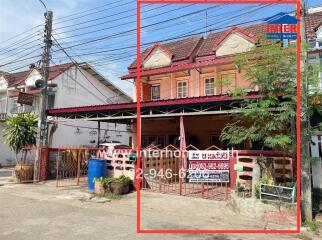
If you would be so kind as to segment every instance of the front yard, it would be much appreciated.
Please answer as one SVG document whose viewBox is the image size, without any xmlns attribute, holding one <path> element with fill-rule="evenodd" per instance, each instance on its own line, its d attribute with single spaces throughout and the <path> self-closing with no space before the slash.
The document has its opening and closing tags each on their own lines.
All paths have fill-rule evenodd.
<svg viewBox="0 0 322 240">
<path fill-rule="evenodd" d="M 120 198 L 103 203 L 99 203 L 89 200 L 90 194 L 78 188 L 55 188 L 55 182 L 48 182 L 44 184 L 27 184 L 23 185 L 11 184 L 5 184 L 0 187 L 0 204 L 1 208 L 0 217 L 0 239 L 11 240 L 59 239 L 63 240 L 84 239 L 184 239 L 228 240 L 249 239 L 255 239 L 259 236 L 251 235 L 247 236 L 235 235 L 180 235 L 136 235 L 136 193 L 131 193 Z M 142 228 L 147 229 L 167 229 L 182 228 L 215 228 L 246 229 L 250 227 L 259 229 L 268 228 L 293 228 L 292 224 L 286 223 L 282 224 L 266 223 L 257 217 L 251 218 L 258 210 L 251 205 L 247 208 L 236 210 L 240 203 L 206 200 L 154 193 L 142 192 Z M 266 239 L 295 239 L 297 236 L 283 235 L 266 235 Z"/>
</svg>

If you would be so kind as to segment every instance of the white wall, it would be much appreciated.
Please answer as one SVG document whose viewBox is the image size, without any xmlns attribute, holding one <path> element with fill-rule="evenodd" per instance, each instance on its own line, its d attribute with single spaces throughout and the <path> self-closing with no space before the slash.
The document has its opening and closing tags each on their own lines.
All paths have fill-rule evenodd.
<svg viewBox="0 0 322 240">
<path fill-rule="evenodd" d="M 84 75 L 74 67 L 60 75 L 55 81 L 58 85 L 55 100 L 55 108 L 96 105 L 106 104 L 105 99 L 116 96 L 114 92 L 101 83 L 86 71 L 82 71 Z M 97 131 L 98 122 L 88 121 L 76 121 L 73 120 L 65 122 L 60 122 L 54 135 L 52 147 L 65 146 L 96 146 L 97 142 L 97 135 L 90 134 L 91 131 Z M 121 141 L 124 144 L 129 144 L 129 137 L 132 135 L 128 132 L 126 132 L 126 124 L 117 124 L 115 128 L 115 123 L 105 123 L 101 122 L 101 139 L 102 139 L 106 130 L 107 130 L 106 135 L 110 136 L 107 140 Z M 117 102 L 127 102 L 127 99 L 119 97 Z M 90 143 L 90 141 L 95 139 L 95 143 Z M 77 82 L 73 81 L 77 78 Z M 112 98 L 112 100 L 116 100 L 116 98 Z M 80 131 L 76 131 L 78 127 Z M 89 81 L 90 81 L 94 84 L 92 85 Z"/>
<path fill-rule="evenodd" d="M 3 165 L 10 165 L 15 164 L 15 158 L 14 154 L 4 142 L 3 131 L 4 127 L 4 123 L 2 122 L 0 122 L 0 164 Z"/>
<path fill-rule="evenodd" d="M 57 85 L 55 96 L 54 108 L 95 105 L 106 104 L 106 97 L 109 98 L 116 96 L 117 94 L 107 87 L 99 82 L 99 81 L 87 72 L 83 70 L 84 76 L 75 66 L 53 80 Z M 87 121 L 69 121 L 67 122 L 59 123 L 58 127 L 54 135 L 52 147 L 65 146 L 96 146 L 97 142 L 97 135 L 92 135 L 89 133 L 93 130 L 97 132 L 97 122 Z M 110 136 L 107 140 L 121 141 L 124 144 L 129 144 L 130 132 L 126 132 L 126 125 L 122 124 L 117 124 L 116 128 L 114 123 L 101 123 L 101 139 L 104 137 L 105 129 L 109 129 L 106 134 Z M 4 143 L 2 131 L 3 129 L 3 123 L 0 122 L 0 164 L 7 166 L 10 160 L 15 164 L 14 155 Z M 127 98 L 118 97 L 118 99 L 115 98 L 111 98 L 119 103 L 124 102 L 128 102 Z M 13 99 L 9 98 L 9 111 L 12 107 L 13 103 Z M 77 134 L 77 126 L 80 130 L 80 134 Z M 90 141 L 95 139 L 95 143 L 90 143 Z M 101 91 L 105 96 L 100 93 Z"/>
<path fill-rule="evenodd" d="M 62 122 L 58 123 L 58 127 L 54 135 L 52 147 L 73 146 L 97 146 L 98 131 L 96 122 L 82 121 L 70 121 L 68 122 Z M 107 123 L 101 122 L 100 141 L 105 139 L 109 141 L 119 141 L 123 144 L 128 145 L 130 136 L 129 132 L 126 132 L 126 125 L 122 124 L 117 124 L 115 129 L 115 124 L 111 123 Z M 94 140 L 96 142 L 90 142 Z M 106 136 L 106 138 L 103 137 Z"/>
</svg>

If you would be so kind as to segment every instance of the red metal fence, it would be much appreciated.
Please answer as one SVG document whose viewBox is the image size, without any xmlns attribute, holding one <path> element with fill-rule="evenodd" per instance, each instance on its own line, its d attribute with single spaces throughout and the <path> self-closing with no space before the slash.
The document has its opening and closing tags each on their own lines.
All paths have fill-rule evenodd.
<svg viewBox="0 0 322 240">
<path fill-rule="evenodd" d="M 160 149 L 152 145 L 143 150 L 142 159 L 142 189 L 150 191 L 164 193 L 203 198 L 221 200 L 226 200 L 229 196 L 230 190 L 230 186 L 229 182 L 205 182 L 195 183 L 189 182 L 187 175 L 187 171 L 182 168 L 181 159 L 182 154 L 179 149 L 171 145 L 170 145 L 162 149 Z M 193 146 L 189 146 L 190 149 L 199 150 Z M 213 149 L 213 146 L 207 149 Z"/>
<path fill-rule="evenodd" d="M 96 156 L 98 150 L 97 148 L 81 147 L 65 147 L 63 148 L 48 148 L 46 153 L 43 149 L 43 153 L 46 154 L 48 160 L 47 160 L 45 165 L 47 169 L 39 172 L 48 179 L 56 179 L 56 187 L 69 186 L 78 186 L 87 184 L 88 163 L 88 159 L 92 156 Z M 41 159 L 46 159 L 45 157 Z"/>
</svg>

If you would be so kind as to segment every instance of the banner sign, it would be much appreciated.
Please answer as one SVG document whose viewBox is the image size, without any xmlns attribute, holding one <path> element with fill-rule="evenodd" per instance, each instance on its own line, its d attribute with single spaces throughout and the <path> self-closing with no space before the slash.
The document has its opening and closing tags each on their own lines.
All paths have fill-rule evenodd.
<svg viewBox="0 0 322 240">
<path fill-rule="evenodd" d="M 33 100 L 34 98 L 32 94 L 30 94 L 23 92 L 19 92 L 17 102 L 21 104 L 30 105 L 30 107 L 33 103 Z"/>
<path fill-rule="evenodd" d="M 296 18 L 285 13 L 280 13 L 266 19 L 264 20 L 268 23 L 267 26 L 267 30 L 266 28 L 267 33 L 266 35 L 267 39 L 282 39 L 280 40 L 286 39 L 293 40 L 297 39 L 297 22 L 298 22 L 297 18 Z"/>
<path fill-rule="evenodd" d="M 188 179 L 190 183 L 197 182 L 229 182 L 229 150 L 207 150 L 203 151 L 197 150 L 188 151 L 188 157 L 189 161 L 188 168 Z"/>
</svg>

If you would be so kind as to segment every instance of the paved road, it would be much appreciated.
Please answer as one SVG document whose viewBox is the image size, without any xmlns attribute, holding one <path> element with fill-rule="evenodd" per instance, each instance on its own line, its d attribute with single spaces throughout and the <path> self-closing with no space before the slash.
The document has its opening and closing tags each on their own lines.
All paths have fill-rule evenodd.
<svg viewBox="0 0 322 240">
<path fill-rule="evenodd" d="M 135 200 L 135 194 L 130 194 L 120 200 L 113 200 L 109 203 L 96 203 L 85 201 L 88 197 L 88 193 L 82 192 L 77 189 L 56 189 L 53 184 L 39 185 L 28 184 L 24 185 L 9 184 L 4 186 L 0 187 L 0 240 L 7 240 L 97 240 L 107 239 L 116 240 L 130 240 L 134 239 L 153 240 L 174 240 L 178 239 L 199 240 L 242 240 L 263 239 L 267 240 L 274 239 L 299 239 L 295 236 L 267 235 L 264 236 L 249 235 L 148 235 L 136 234 L 135 229 L 136 223 Z M 143 213 L 145 220 L 143 224 L 152 226 L 154 225 L 175 227 L 185 226 L 185 220 L 191 216 L 182 217 L 187 213 L 178 211 L 175 213 L 164 213 L 162 206 L 153 205 L 157 200 L 161 204 L 163 199 L 168 201 L 166 195 L 150 194 L 143 195 L 143 205 L 147 211 Z M 199 213 L 195 213 L 197 220 L 202 218 L 203 214 Z M 236 216 L 236 220 L 232 219 L 232 222 L 237 222 L 238 216 Z M 202 200 L 195 207 L 202 205 Z M 205 213 L 205 217 L 210 216 L 209 213 Z"/>
<path fill-rule="evenodd" d="M 0 178 L 3 177 L 11 177 L 12 173 L 11 169 L 1 168 L 0 169 Z"/>
</svg>

